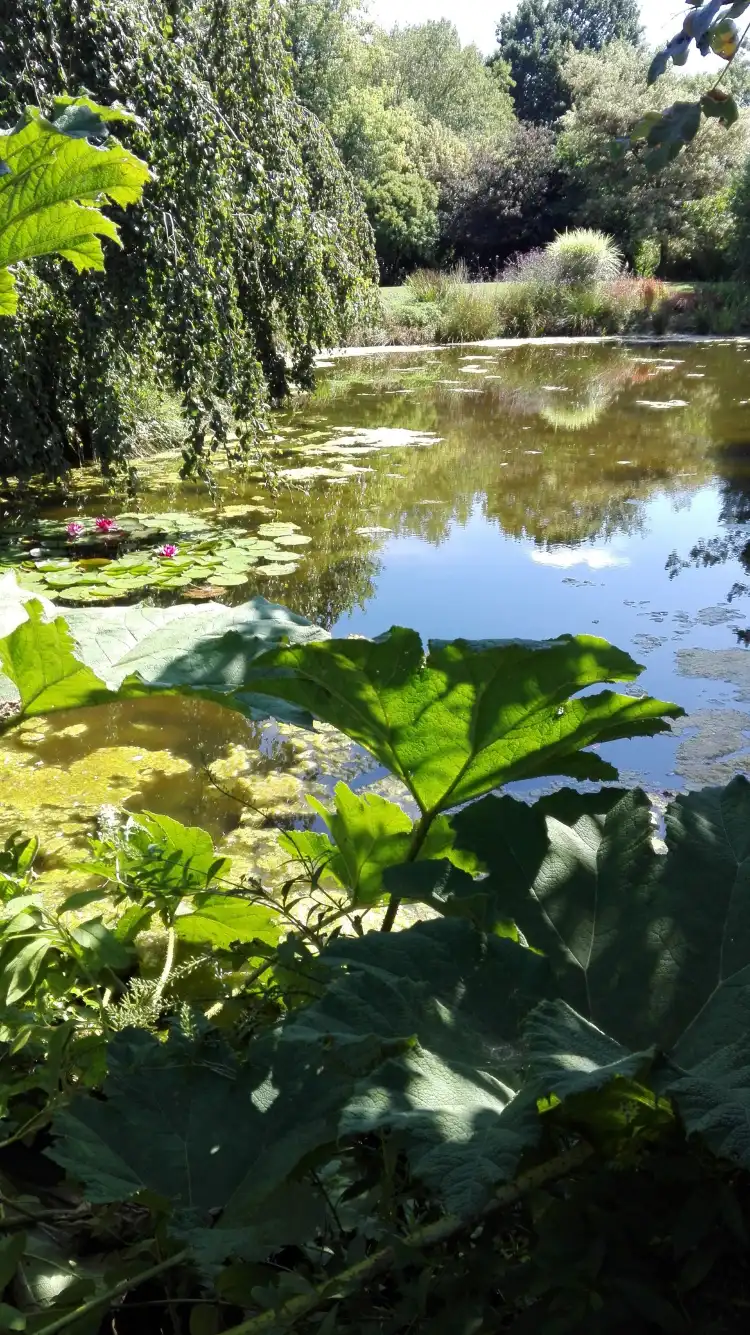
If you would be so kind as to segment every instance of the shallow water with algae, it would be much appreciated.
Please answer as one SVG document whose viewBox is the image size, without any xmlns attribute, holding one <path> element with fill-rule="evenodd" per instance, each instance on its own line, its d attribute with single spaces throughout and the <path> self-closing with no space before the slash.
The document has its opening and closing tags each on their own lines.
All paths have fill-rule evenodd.
<svg viewBox="0 0 750 1335">
<path fill-rule="evenodd" d="M 65 609 L 134 604 L 161 607 L 210 598 L 236 606 L 260 592 L 339 634 L 375 635 L 396 622 L 437 638 L 543 638 L 569 631 L 600 634 L 646 665 L 637 687 L 684 705 L 690 713 L 668 737 L 619 743 L 606 749 L 626 781 L 641 781 L 652 792 L 723 781 L 750 763 L 750 342 L 684 344 L 590 344 L 385 351 L 326 360 L 315 393 L 276 418 L 267 469 L 218 466 L 213 487 L 179 481 L 178 460 L 157 456 L 140 460 L 138 495 L 114 497 L 86 470 L 70 478 L 67 492 L 2 484 L 2 562 L 15 568 L 20 581 Z M 104 803 L 159 811 L 205 826 L 243 868 L 280 875 L 273 827 L 311 823 L 306 792 L 325 793 L 338 776 L 359 784 L 383 781 L 380 770 L 331 731 L 253 725 L 208 703 L 158 700 L 123 704 L 21 725 L 6 735 L 0 748 L 0 826 L 38 831 L 57 876 Z M 115 529 L 98 530 L 96 519 L 109 516 Z"/>
</svg>

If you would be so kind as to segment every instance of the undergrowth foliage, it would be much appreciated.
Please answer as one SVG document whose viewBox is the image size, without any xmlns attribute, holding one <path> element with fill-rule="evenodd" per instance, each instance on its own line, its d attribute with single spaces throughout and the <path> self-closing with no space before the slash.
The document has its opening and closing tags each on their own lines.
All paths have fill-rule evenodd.
<svg viewBox="0 0 750 1335">
<path fill-rule="evenodd" d="M 185 461 L 196 468 L 217 442 L 242 455 L 257 434 L 266 404 L 309 380 L 314 349 L 340 342 L 351 322 L 361 317 L 374 265 L 369 224 L 326 130 L 298 103 L 292 89 L 280 10 L 268 0 L 211 0 L 210 4 L 125 0 L 24 0 L 0 6 L 0 23 L 14 38 L 0 47 L 0 120 L 13 120 L 29 101 L 48 109 L 55 97 L 85 92 L 107 105 L 122 103 L 138 118 L 122 137 L 154 170 L 142 208 L 112 213 L 121 231 L 122 251 L 108 256 L 106 273 L 95 279 L 47 262 L 19 277 L 19 321 L 0 330 L 0 472 L 60 471 L 72 458 L 94 457 L 109 465 L 123 459 L 129 445 L 128 387 L 143 365 L 182 395 L 190 428 Z M 239 423 L 239 440 L 230 437 L 232 415 Z"/>
<path fill-rule="evenodd" d="M 331 809 L 313 804 L 325 828 L 280 832 L 289 874 L 279 893 L 253 878 L 238 879 L 205 832 L 154 813 L 106 817 L 82 866 L 89 884 L 55 902 L 35 889 L 36 841 L 17 833 L 0 853 L 1 1199 L 0 1254 L 5 1330 L 66 1331 L 281 1332 L 528 1332 L 740 1331 L 748 1299 L 748 1091 L 750 783 L 679 796 L 666 810 L 666 853 L 656 851 L 651 803 L 641 790 L 564 788 L 529 804 L 498 790 L 516 778 L 616 779 L 598 744 L 665 730 L 677 707 L 609 688 L 640 673 L 629 656 L 590 636 L 542 642 L 422 643 L 414 632 L 396 627 L 377 640 L 337 640 L 261 599 L 190 629 L 178 654 L 169 626 L 151 635 L 109 685 L 93 672 L 86 636 L 75 640 L 61 618 L 45 623 L 38 606 L 0 645 L 3 669 L 18 688 L 21 718 L 143 691 L 198 690 L 235 708 L 325 721 L 365 747 L 403 786 L 417 816 L 373 792 L 337 785 Z M 422 905 L 427 919 L 399 931 L 404 902 Z"/>
</svg>

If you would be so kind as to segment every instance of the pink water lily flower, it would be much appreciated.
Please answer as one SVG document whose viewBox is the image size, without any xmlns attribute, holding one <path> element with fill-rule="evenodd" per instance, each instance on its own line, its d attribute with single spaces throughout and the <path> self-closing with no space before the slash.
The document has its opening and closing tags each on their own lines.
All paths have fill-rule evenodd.
<svg viewBox="0 0 750 1335">
<path fill-rule="evenodd" d="M 66 526 L 66 532 L 69 538 L 75 538 L 81 535 L 84 531 L 84 526 L 81 522 L 73 521 Z"/>
<path fill-rule="evenodd" d="M 100 517 L 95 520 L 95 527 L 97 531 L 104 533 L 116 532 L 118 529 L 117 521 L 112 518 Z"/>
<path fill-rule="evenodd" d="M 178 548 L 175 544 L 167 543 L 157 549 L 157 555 L 158 555 L 164 558 L 170 559 L 174 557 L 178 554 Z"/>
</svg>

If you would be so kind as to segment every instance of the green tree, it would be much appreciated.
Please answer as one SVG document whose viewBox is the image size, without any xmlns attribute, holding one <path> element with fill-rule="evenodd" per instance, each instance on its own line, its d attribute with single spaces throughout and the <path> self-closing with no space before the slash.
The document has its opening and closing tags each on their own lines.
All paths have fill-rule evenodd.
<svg viewBox="0 0 750 1335">
<path fill-rule="evenodd" d="M 71 458 L 94 457 L 108 463 L 127 454 L 127 383 L 146 365 L 181 394 L 190 423 L 190 462 L 196 464 L 217 441 L 229 444 L 232 416 L 240 425 L 239 450 L 253 439 L 267 404 L 284 396 L 291 385 L 309 383 L 315 349 L 342 338 L 350 322 L 359 318 L 372 270 L 371 233 L 362 207 L 327 132 L 295 98 L 280 11 L 270 0 L 110 0 L 1 0 L 0 24 L 14 36 L 0 48 L 1 115 L 10 120 L 28 100 L 50 105 L 55 97 L 86 89 L 102 103 L 120 99 L 138 116 L 126 133 L 129 145 L 155 168 L 142 208 L 115 212 L 124 245 L 96 281 L 51 264 L 38 266 L 39 277 L 21 274 L 19 320 L 0 342 L 0 471 L 60 470 Z"/>
<path fill-rule="evenodd" d="M 568 174 L 575 222 L 612 233 L 631 260 L 638 242 L 647 236 L 660 241 L 667 272 L 684 272 L 709 278 L 721 276 L 731 241 L 728 188 L 737 176 L 747 150 L 747 136 L 742 122 L 729 133 L 716 121 L 706 125 L 681 154 L 655 175 L 649 171 L 644 150 L 613 158 L 612 141 L 628 134 L 635 123 L 654 107 L 655 92 L 647 87 L 648 55 L 623 42 L 612 44 L 600 52 L 570 53 L 562 71 L 573 105 L 563 118 L 558 143 L 559 160 Z M 699 95 L 711 80 L 668 73 L 659 84 L 659 101 Z"/>
<path fill-rule="evenodd" d="M 410 103 L 394 104 L 386 87 L 352 89 L 347 100 L 339 107 L 333 120 L 333 130 L 336 143 L 364 198 L 374 234 L 382 278 L 386 280 L 398 278 L 403 271 L 432 257 L 438 234 L 438 189 L 428 174 L 430 165 L 435 172 L 439 170 L 435 141 L 430 145 L 430 130 Z"/>
<path fill-rule="evenodd" d="M 613 40 L 620 39 L 638 45 L 641 33 L 637 0 L 522 0 L 513 13 L 503 16 L 497 27 L 498 50 L 493 60 L 501 59 L 509 65 L 513 84 L 512 95 L 519 118 L 540 123 L 552 123 L 570 106 L 570 95 L 562 74 L 562 67 L 569 46 L 579 50 L 599 50 Z"/>
<path fill-rule="evenodd" d="M 283 11 L 287 35 L 294 63 L 294 81 L 299 100 L 329 126 L 335 110 L 347 96 L 351 88 L 357 81 L 364 54 L 363 38 L 367 29 L 356 0 L 285 0 Z"/>
<path fill-rule="evenodd" d="M 507 136 L 513 124 L 513 105 L 509 90 L 509 70 L 501 60 L 489 68 L 475 45 L 462 46 L 457 29 L 449 20 L 442 19 L 403 27 L 396 26 L 390 34 L 380 34 L 372 46 L 370 77 L 392 87 L 396 102 L 412 102 L 427 119 L 437 120 L 454 132 L 470 140 L 497 140 Z"/>
</svg>

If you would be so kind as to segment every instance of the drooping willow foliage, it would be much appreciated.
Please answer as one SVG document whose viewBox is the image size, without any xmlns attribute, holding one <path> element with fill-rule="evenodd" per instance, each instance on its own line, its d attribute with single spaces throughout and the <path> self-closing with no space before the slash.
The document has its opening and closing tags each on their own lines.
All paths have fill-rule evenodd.
<svg viewBox="0 0 750 1335">
<path fill-rule="evenodd" d="M 281 11 L 276 0 L 0 0 L 0 121 L 8 124 L 28 102 L 44 107 L 56 95 L 86 92 L 105 105 L 123 104 L 139 118 L 120 138 L 152 167 L 154 177 L 139 208 L 113 211 L 124 248 L 108 248 L 105 274 L 79 276 L 67 265 L 43 261 L 19 276 L 19 317 L 0 328 L 0 473 L 62 470 L 72 458 L 95 458 L 110 466 L 126 456 L 128 380 L 148 374 L 182 394 L 190 423 L 188 465 L 201 465 L 216 443 L 229 445 L 231 418 L 242 423 L 236 450 L 248 446 L 268 404 L 309 379 L 314 348 L 334 344 L 361 315 L 374 269 L 371 235 L 362 206 L 325 129 L 293 96 Z"/>
</svg>

